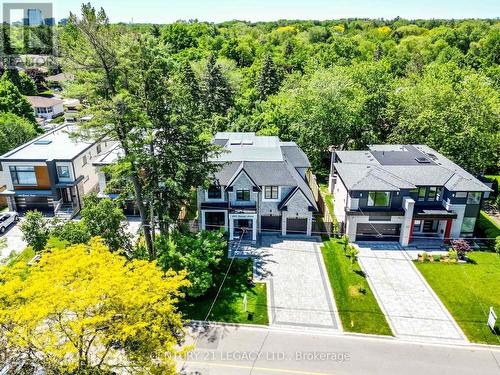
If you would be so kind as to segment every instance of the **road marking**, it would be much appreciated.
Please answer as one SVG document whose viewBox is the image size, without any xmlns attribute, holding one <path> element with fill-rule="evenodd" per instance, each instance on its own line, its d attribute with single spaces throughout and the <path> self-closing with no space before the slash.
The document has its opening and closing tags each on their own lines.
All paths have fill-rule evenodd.
<svg viewBox="0 0 500 375">
<path fill-rule="evenodd" d="M 291 370 L 275 368 L 256 367 L 245 365 L 234 365 L 218 363 L 210 362 L 188 361 L 187 365 L 211 366 L 231 368 L 248 369 L 255 370 L 272 372 L 279 373 L 296 374 L 303 375 L 330 375 L 326 373 L 311 372 L 295 370 Z"/>
</svg>

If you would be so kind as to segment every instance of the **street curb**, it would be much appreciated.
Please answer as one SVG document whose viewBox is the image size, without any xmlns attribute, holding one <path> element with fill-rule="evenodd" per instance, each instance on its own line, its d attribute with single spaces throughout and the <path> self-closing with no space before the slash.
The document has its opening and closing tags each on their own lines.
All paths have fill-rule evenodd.
<svg viewBox="0 0 500 375">
<path fill-rule="evenodd" d="M 202 325 L 207 325 L 218 326 L 222 328 L 226 327 L 243 328 L 256 329 L 279 332 L 318 335 L 334 337 L 349 337 L 365 339 L 386 340 L 395 343 L 406 343 L 418 345 L 439 346 L 451 347 L 474 350 L 475 349 L 500 351 L 500 345 L 495 345 L 467 342 L 469 343 L 437 342 L 431 342 L 398 338 L 393 336 L 370 334 L 365 334 L 353 332 L 337 331 L 329 331 L 327 330 L 321 331 L 294 329 L 290 328 L 274 327 L 267 325 L 232 323 L 209 321 L 191 320 L 184 326 L 188 326 L 191 323 Z"/>
</svg>

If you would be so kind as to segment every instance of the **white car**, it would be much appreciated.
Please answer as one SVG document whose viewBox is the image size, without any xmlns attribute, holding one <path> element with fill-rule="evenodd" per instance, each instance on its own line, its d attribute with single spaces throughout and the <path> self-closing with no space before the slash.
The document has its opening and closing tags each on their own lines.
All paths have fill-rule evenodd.
<svg viewBox="0 0 500 375">
<path fill-rule="evenodd" d="M 3 234 L 10 225 L 15 222 L 19 221 L 19 216 L 17 212 L 11 211 L 13 212 L 8 212 L 0 213 L 0 234 Z"/>
</svg>

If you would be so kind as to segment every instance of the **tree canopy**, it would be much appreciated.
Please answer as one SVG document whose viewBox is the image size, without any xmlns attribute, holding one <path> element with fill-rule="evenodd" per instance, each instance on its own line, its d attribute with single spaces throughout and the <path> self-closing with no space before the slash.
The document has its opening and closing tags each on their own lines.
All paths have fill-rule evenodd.
<svg viewBox="0 0 500 375">
<path fill-rule="evenodd" d="M 38 130 L 33 123 L 19 116 L 12 113 L 0 113 L 0 155 L 1 155 L 25 143 L 34 138 L 38 135 Z"/>
<path fill-rule="evenodd" d="M 129 261 L 119 254 L 110 252 L 103 242 L 96 238 L 88 245 L 76 245 L 43 253 L 40 262 L 32 266 L 20 262 L 11 267 L 3 267 L 0 271 L 0 341 L 6 344 L 11 359 L 18 358 L 26 362 L 43 367 L 51 373 L 109 373 L 124 371 L 140 374 L 176 374 L 173 355 L 182 354 L 185 349 L 179 348 L 184 336 L 181 317 L 176 308 L 177 301 L 182 295 L 178 289 L 189 286 L 185 272 L 161 271 L 154 262 L 138 260 Z"/>
</svg>

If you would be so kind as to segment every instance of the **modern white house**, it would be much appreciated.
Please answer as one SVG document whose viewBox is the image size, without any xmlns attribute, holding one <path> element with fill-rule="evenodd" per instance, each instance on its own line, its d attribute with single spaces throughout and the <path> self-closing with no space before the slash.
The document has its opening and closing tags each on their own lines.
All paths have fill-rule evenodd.
<svg viewBox="0 0 500 375">
<path fill-rule="evenodd" d="M 215 134 L 213 142 L 225 149 L 213 162 L 221 165 L 214 177 L 212 185 L 207 189 L 198 187 L 198 204 L 200 228 L 206 230 L 223 228 L 228 231 L 230 240 L 234 240 L 242 237 L 246 240 L 256 241 L 258 233 L 271 233 L 283 235 L 311 235 L 313 214 L 318 209 L 315 200 L 306 180 L 306 173 L 310 166 L 309 160 L 302 150 L 293 142 L 281 142 L 277 136 L 258 136 L 254 133 L 238 133 L 227 132 Z"/>
<path fill-rule="evenodd" d="M 329 190 L 334 196 L 334 213 L 341 227 L 342 232 L 346 233 L 352 241 L 372 240 L 379 241 L 397 241 L 405 247 L 416 240 L 436 239 L 446 242 L 452 239 L 473 236 L 484 193 L 492 190 L 472 175 L 442 155 L 426 145 L 371 145 L 367 151 L 336 151 L 332 152 Z"/>
<path fill-rule="evenodd" d="M 98 189 L 98 172 L 91 162 L 114 146 L 113 142 L 105 140 L 98 142 L 86 142 L 74 139 L 71 135 L 76 129 L 74 124 L 64 124 L 1 156 L 0 157 L 0 186 L 6 186 L 0 194 L 7 198 L 7 202 L 11 210 L 23 211 L 36 209 L 48 213 L 63 216 L 72 216 L 80 210 L 83 195 Z"/>
<path fill-rule="evenodd" d="M 26 97 L 31 106 L 32 106 L 35 117 L 42 118 L 46 120 L 50 120 L 56 117 L 60 116 L 64 114 L 64 109 L 63 100 L 51 97 L 37 96 L 28 96 Z"/>
</svg>

